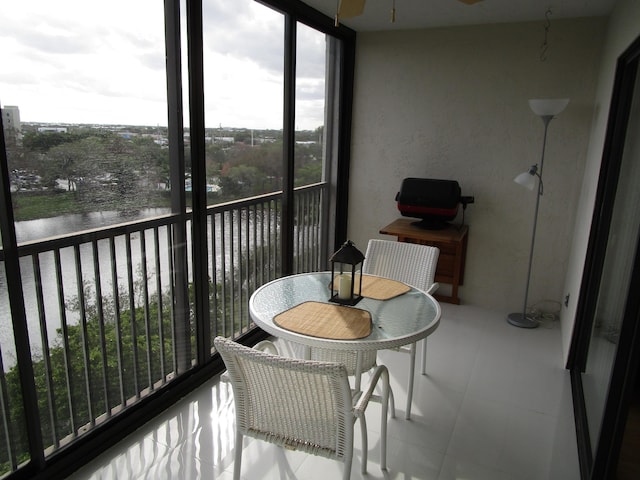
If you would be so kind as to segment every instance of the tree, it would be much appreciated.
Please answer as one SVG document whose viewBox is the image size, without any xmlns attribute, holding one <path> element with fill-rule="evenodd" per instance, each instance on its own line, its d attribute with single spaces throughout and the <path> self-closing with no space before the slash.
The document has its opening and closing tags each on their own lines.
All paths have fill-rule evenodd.
<svg viewBox="0 0 640 480">
<path fill-rule="evenodd" d="M 74 191 L 78 192 L 78 196 L 81 197 L 83 188 L 90 183 L 99 170 L 96 160 L 99 145 L 96 139 L 84 139 L 77 142 L 65 143 L 54 147 L 50 149 L 46 158 L 46 165 L 48 176 L 55 175 L 67 181 L 69 191 Z"/>
<path fill-rule="evenodd" d="M 158 183 L 168 180 L 168 154 L 149 138 L 138 138 L 128 140 L 110 133 L 86 136 L 76 141 L 64 143 L 49 149 L 42 164 L 47 184 L 53 184 L 59 178 L 66 180 L 69 191 L 75 191 L 78 202 L 83 202 L 93 208 L 98 204 L 102 208 L 127 211 L 149 206 L 151 192 L 155 190 Z"/>
<path fill-rule="evenodd" d="M 256 191 L 256 185 L 259 185 L 259 180 L 264 177 L 256 167 L 245 165 L 237 165 L 229 168 L 224 176 L 220 180 L 220 184 L 221 188 L 224 193 L 226 198 L 231 199 L 237 199 L 252 196 L 260 192 Z"/>
<path fill-rule="evenodd" d="M 162 301 L 163 309 L 159 318 L 159 303 L 157 295 L 149 300 L 149 318 L 154 319 L 150 332 L 145 329 L 145 311 L 143 306 L 135 307 L 134 314 L 137 334 L 134 340 L 132 333 L 132 311 L 126 309 L 121 312 L 117 321 L 114 299 L 103 298 L 103 314 L 104 322 L 100 322 L 96 303 L 86 304 L 87 315 L 86 328 L 80 323 L 68 326 L 66 343 L 60 328 L 49 352 L 49 370 L 43 358 L 34 358 L 33 364 L 43 438 L 53 444 L 54 431 L 57 441 L 92 421 L 90 409 L 94 418 L 122 404 L 121 390 L 126 401 L 148 386 L 148 368 L 153 382 L 160 380 L 162 370 L 167 374 L 173 370 L 173 355 L 171 329 L 170 297 L 166 293 Z M 28 458 L 28 444 L 23 425 L 18 366 L 13 366 L 6 375 L 10 404 L 10 418 L 16 438 L 17 451 L 21 459 Z M 51 372 L 51 382 L 54 390 L 50 394 L 54 400 L 53 413 L 56 420 L 55 431 L 49 413 L 49 403 L 47 371 Z M 70 310 L 79 309 L 78 298 L 69 303 Z M 85 344 L 88 350 L 89 364 L 85 370 Z M 126 305 L 126 292 L 121 292 L 121 305 Z M 4 469 L 0 458 L 0 475 L 9 470 L 6 464 Z M 85 287 L 85 298 L 93 298 L 89 289 Z M 138 372 L 139 383 L 136 389 L 134 372 Z M 151 351 L 151 364 L 147 360 L 147 348 Z M 138 364 L 134 364 L 134 349 L 137 353 Z M 164 359 L 164 370 L 160 358 L 161 348 Z M 121 365 L 119 361 L 118 351 L 123 352 Z M 106 363 L 106 383 L 102 366 Z M 73 416 L 69 408 L 69 400 L 73 406 Z M 88 381 L 90 386 L 89 395 L 85 387 Z M 164 343 L 160 341 L 162 328 Z M 102 355 L 104 344 L 106 356 Z M 161 325 L 156 319 L 162 318 Z"/>
<path fill-rule="evenodd" d="M 26 132 L 23 137 L 23 145 L 25 149 L 42 152 L 47 152 L 52 148 L 67 143 L 71 143 L 78 140 L 80 136 L 61 132 Z"/>
<path fill-rule="evenodd" d="M 322 178 L 322 162 L 318 161 L 307 164 L 296 170 L 295 186 L 302 186 L 320 182 Z"/>
</svg>

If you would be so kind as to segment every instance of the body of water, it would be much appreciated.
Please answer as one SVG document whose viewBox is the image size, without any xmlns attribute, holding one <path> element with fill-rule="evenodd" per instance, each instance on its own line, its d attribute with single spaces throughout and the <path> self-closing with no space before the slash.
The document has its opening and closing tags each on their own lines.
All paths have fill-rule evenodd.
<svg viewBox="0 0 640 480">
<path fill-rule="evenodd" d="M 87 214 L 73 214 L 16 223 L 16 234 L 19 243 L 31 241 L 128 222 L 151 218 L 169 213 L 169 209 L 143 209 L 135 215 L 123 215 L 116 212 L 99 212 Z M 238 245 L 238 236 L 242 235 L 242 249 L 253 248 L 255 242 L 268 244 L 272 241 L 262 236 L 253 237 L 248 231 L 265 228 L 272 231 L 278 228 L 277 213 L 271 212 L 271 220 L 249 217 L 247 229 L 231 228 L 231 222 L 248 221 L 225 217 L 225 248 L 221 244 L 220 225 L 216 229 L 216 265 L 221 266 L 223 254 L 227 271 L 231 264 L 231 245 Z M 52 345 L 62 324 L 56 275 L 54 253 L 50 252 L 39 256 L 46 321 L 47 344 Z M 170 281 L 170 266 L 167 237 L 168 228 L 159 227 L 158 234 L 160 273 L 156 275 L 155 253 L 156 249 L 153 230 L 145 231 L 146 271 L 150 297 L 157 291 L 156 278 L 160 278 L 160 291 L 167 292 Z M 37 301 L 35 276 L 32 257 L 22 257 L 20 263 L 27 318 L 32 354 L 37 355 L 42 351 L 43 340 Z M 0 346 L 5 369 L 15 364 L 15 350 L 4 268 L 0 268 Z M 75 251 L 72 247 L 60 250 L 61 270 L 65 303 L 74 302 L 78 297 L 78 273 L 76 269 Z M 100 240 L 97 247 L 100 284 L 103 298 L 113 298 L 113 279 L 109 240 Z M 96 278 L 92 243 L 79 246 L 82 282 L 90 289 L 89 302 L 95 302 Z M 118 286 L 122 289 L 128 289 L 128 271 L 127 248 L 124 236 L 115 238 L 115 264 Z M 141 281 L 142 250 L 140 233 L 133 233 L 131 237 L 131 265 L 134 281 Z M 66 308 L 64 312 L 67 324 L 78 323 L 79 310 Z M 238 262 L 241 254 L 236 249 L 234 262 Z M 211 230 L 207 243 L 211 245 Z M 122 309 L 128 309 L 128 305 L 121 305 Z M 191 263 L 190 253 L 187 260 Z"/>
<path fill-rule="evenodd" d="M 40 240 L 51 237 L 123 223 L 145 219 L 170 213 L 170 209 L 162 208 L 142 209 L 133 215 L 124 215 L 118 212 L 97 212 L 85 214 L 71 214 L 16 223 L 16 235 L 18 243 Z M 61 325 L 61 318 L 58 298 L 55 265 L 53 253 L 41 254 L 39 258 L 45 309 L 48 341 L 52 344 Z M 41 350 L 41 333 L 36 295 L 35 276 L 31 257 L 23 257 L 20 262 L 26 312 L 32 352 L 37 355 Z M 13 341 L 13 331 L 6 287 L 7 283 L 4 267 L 0 271 L 0 344 L 5 369 L 15 364 L 15 349 Z M 78 297 L 78 284 L 73 248 L 67 248 L 60 251 L 65 302 L 69 302 Z M 108 241 L 100 241 L 98 249 L 102 295 L 112 296 L 111 262 Z M 123 236 L 115 240 L 116 254 L 116 264 L 119 285 L 127 286 L 127 258 L 125 242 Z M 91 244 L 83 244 L 80 249 L 81 257 L 82 277 L 84 281 L 95 285 L 95 276 Z M 166 228 L 158 230 L 161 256 L 161 267 L 164 284 L 168 284 L 168 266 Z M 132 234 L 131 263 L 133 268 L 134 280 L 138 278 L 141 263 L 140 234 Z M 145 243 L 148 254 L 147 263 L 148 277 L 155 275 L 154 253 L 155 249 L 153 235 L 145 235 Z M 78 317 L 77 313 L 66 310 L 67 323 L 75 323 Z M 153 290 L 156 284 L 153 280 L 149 285 Z"/>
<path fill-rule="evenodd" d="M 96 212 L 77 214 L 70 214 L 15 223 L 17 243 L 37 240 L 41 240 L 45 238 L 86 230 L 104 227 L 121 223 L 140 220 L 170 213 L 170 208 L 148 208 L 132 213 L 125 214 L 117 211 Z"/>
</svg>

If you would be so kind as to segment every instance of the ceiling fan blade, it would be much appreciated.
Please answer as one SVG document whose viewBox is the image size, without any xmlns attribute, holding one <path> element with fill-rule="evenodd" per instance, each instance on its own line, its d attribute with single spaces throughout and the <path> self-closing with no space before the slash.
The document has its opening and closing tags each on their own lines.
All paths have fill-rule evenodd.
<svg viewBox="0 0 640 480">
<path fill-rule="evenodd" d="M 338 11 L 339 18 L 351 18 L 362 14 L 364 10 L 365 0 L 340 0 Z"/>
<path fill-rule="evenodd" d="M 458 0 L 468 5 L 472 5 L 481 1 L 483 0 Z"/>
</svg>

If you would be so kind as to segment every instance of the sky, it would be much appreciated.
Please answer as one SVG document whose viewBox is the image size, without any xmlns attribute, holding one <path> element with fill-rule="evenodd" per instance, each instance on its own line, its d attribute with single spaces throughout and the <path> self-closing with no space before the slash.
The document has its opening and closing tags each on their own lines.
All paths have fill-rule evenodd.
<svg viewBox="0 0 640 480">
<path fill-rule="evenodd" d="M 65 0 L 0 1 L 0 104 L 19 106 L 21 122 L 74 123 L 167 126 L 163 2 L 158 0 L 113 0 L 109 2 Z M 205 103 L 206 127 L 230 127 L 260 129 L 282 129 L 284 19 L 282 15 L 252 0 L 204 0 L 203 15 Z M 325 35 L 299 24 L 298 35 L 296 129 L 313 130 L 323 124 Z M 183 96 L 187 103 L 186 49 L 183 49 Z M 189 122 L 185 107 L 185 126 Z"/>
</svg>

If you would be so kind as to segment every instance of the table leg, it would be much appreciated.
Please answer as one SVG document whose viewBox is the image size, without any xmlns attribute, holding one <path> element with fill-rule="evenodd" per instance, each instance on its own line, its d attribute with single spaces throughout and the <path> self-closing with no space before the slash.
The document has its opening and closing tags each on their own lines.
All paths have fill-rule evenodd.
<svg viewBox="0 0 640 480">
<path fill-rule="evenodd" d="M 355 381 L 354 386 L 355 392 L 360 392 L 361 388 L 362 361 L 362 353 L 361 351 L 357 351 L 356 358 Z"/>
<path fill-rule="evenodd" d="M 410 345 L 410 357 L 409 376 L 409 380 L 407 392 L 407 399 L 405 419 L 410 420 L 412 401 L 413 388 L 414 378 L 415 361 L 416 347 L 416 341 Z"/>
</svg>

